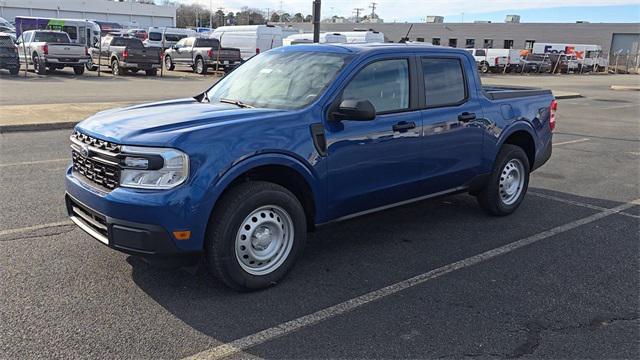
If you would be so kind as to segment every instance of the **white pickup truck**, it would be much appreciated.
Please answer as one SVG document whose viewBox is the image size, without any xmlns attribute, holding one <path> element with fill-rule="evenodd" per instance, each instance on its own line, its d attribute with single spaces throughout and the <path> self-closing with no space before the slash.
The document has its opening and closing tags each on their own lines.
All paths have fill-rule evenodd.
<svg viewBox="0 0 640 360">
<path fill-rule="evenodd" d="M 26 62 L 33 65 L 34 69 L 37 74 L 46 74 L 47 69 L 52 71 L 66 67 L 73 67 L 75 75 L 80 75 L 84 73 L 85 65 L 89 59 L 88 50 L 85 45 L 72 43 L 67 33 L 59 31 L 39 30 L 30 30 L 21 34 L 17 41 L 19 56 L 21 62 Z"/>
</svg>

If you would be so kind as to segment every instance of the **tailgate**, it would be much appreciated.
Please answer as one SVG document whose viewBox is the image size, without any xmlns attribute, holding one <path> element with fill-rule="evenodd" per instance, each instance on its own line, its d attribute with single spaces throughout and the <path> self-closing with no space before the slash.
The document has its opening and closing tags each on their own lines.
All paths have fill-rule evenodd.
<svg viewBox="0 0 640 360">
<path fill-rule="evenodd" d="M 219 58 L 219 60 L 223 61 L 240 61 L 241 59 L 241 54 L 239 49 L 231 48 L 221 48 L 219 52 L 219 55 L 217 49 L 213 49 L 212 55 L 213 53 L 212 59 L 215 60 Z"/>
<path fill-rule="evenodd" d="M 78 44 L 58 44 L 48 43 L 48 55 L 53 57 L 66 58 L 73 58 L 77 59 L 85 56 L 85 46 Z"/>
<path fill-rule="evenodd" d="M 130 63 L 147 64 L 160 64 L 160 50 L 157 48 L 140 48 L 136 47 L 132 48 L 131 47 L 127 47 L 128 56 L 126 61 Z"/>
</svg>

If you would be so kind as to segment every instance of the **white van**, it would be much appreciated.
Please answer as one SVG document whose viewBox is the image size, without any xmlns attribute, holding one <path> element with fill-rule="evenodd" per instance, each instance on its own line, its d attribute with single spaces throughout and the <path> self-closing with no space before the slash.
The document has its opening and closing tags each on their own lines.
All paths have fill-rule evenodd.
<svg viewBox="0 0 640 360">
<path fill-rule="evenodd" d="M 282 38 L 285 39 L 292 35 L 299 34 L 302 32 L 298 29 L 290 26 L 286 27 L 283 27 L 282 30 Z"/>
<path fill-rule="evenodd" d="M 216 28 L 210 36 L 219 40 L 222 47 L 236 48 L 240 49 L 243 60 L 246 60 L 260 53 L 283 45 L 282 28 L 278 26 L 270 25 L 247 25 L 245 26 L 224 26 Z"/>
<path fill-rule="evenodd" d="M 143 42 L 145 46 L 150 47 L 160 47 L 165 49 L 170 48 L 174 45 L 180 40 L 187 37 L 194 37 L 198 35 L 198 32 L 192 29 L 155 27 L 150 27 L 148 30 L 148 38 Z M 163 33 L 164 35 L 164 47 L 163 44 Z"/>
<path fill-rule="evenodd" d="M 597 67 L 605 67 L 608 63 L 608 58 L 603 57 L 601 45 L 585 44 L 555 43 L 535 43 L 532 50 L 533 54 L 556 54 L 575 55 L 579 64 L 590 67 L 594 66 Z"/>
<path fill-rule="evenodd" d="M 346 37 L 348 43 L 384 43 L 385 41 L 383 33 L 377 31 L 369 30 L 364 31 L 356 30 L 357 31 L 341 32 L 338 33 Z"/>
<path fill-rule="evenodd" d="M 286 37 L 283 41 L 284 46 L 296 44 L 309 43 L 313 43 L 313 33 L 304 33 L 302 34 L 297 34 Z M 347 43 L 347 37 L 339 33 L 321 33 L 319 41 L 321 43 Z"/>
</svg>

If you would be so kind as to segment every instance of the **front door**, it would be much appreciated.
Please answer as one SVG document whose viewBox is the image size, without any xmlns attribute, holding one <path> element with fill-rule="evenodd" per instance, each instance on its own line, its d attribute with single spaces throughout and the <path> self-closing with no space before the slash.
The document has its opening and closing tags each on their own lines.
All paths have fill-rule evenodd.
<svg viewBox="0 0 640 360">
<path fill-rule="evenodd" d="M 414 60 L 412 56 L 397 56 L 379 58 L 363 66 L 347 84 L 337 102 L 347 99 L 361 99 L 368 100 L 374 105 L 377 114 L 374 120 L 366 121 L 328 121 L 326 126 L 328 173 L 328 211 L 330 217 L 337 218 L 413 198 L 420 193 L 421 167 L 421 142 L 422 120 L 415 92 L 416 84 Z"/>
</svg>

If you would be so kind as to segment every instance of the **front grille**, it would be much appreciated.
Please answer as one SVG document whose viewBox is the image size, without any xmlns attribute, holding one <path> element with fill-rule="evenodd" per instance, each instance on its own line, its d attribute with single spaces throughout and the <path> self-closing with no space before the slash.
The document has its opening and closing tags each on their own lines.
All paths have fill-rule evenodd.
<svg viewBox="0 0 640 360">
<path fill-rule="evenodd" d="M 108 244 L 108 239 L 109 235 L 108 224 L 105 216 L 85 206 L 69 196 L 66 197 L 67 204 L 67 208 L 69 215 L 79 221 L 79 225 L 103 243 Z"/>
<path fill-rule="evenodd" d="M 119 184 L 120 174 L 120 170 L 118 167 L 105 164 L 87 157 L 82 156 L 81 154 L 72 149 L 73 169 L 74 172 L 81 175 L 85 178 L 92 182 L 111 190 L 115 189 Z"/>
<path fill-rule="evenodd" d="M 94 138 L 76 131 L 71 135 L 72 147 L 72 157 L 73 171 L 75 176 L 88 181 L 99 186 L 108 191 L 115 189 L 119 186 L 120 178 L 120 168 L 118 165 L 118 156 L 121 149 L 121 145 Z"/>
</svg>

